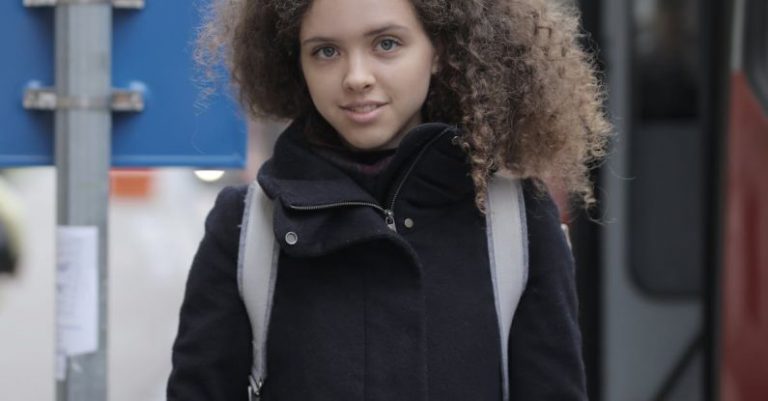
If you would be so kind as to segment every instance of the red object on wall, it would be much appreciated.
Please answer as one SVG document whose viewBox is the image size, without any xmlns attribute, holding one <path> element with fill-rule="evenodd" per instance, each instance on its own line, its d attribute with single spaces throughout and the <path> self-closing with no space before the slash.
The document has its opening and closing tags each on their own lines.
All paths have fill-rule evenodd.
<svg viewBox="0 0 768 401">
<path fill-rule="evenodd" d="M 112 197 L 122 198 L 143 199 L 149 197 L 152 187 L 152 170 L 126 169 L 114 169 L 110 171 L 110 193 Z"/>
<path fill-rule="evenodd" d="M 721 401 L 763 401 L 768 399 L 768 381 L 765 376 L 768 371 L 768 118 L 744 74 L 735 74 L 732 78 L 731 101 L 731 121 L 728 134 L 727 185 L 725 218 L 722 309 Z"/>
</svg>

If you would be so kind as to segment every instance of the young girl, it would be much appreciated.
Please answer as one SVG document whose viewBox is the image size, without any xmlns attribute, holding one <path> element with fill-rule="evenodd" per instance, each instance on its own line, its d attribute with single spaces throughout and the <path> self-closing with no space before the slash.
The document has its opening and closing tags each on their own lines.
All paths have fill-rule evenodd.
<svg viewBox="0 0 768 401">
<path fill-rule="evenodd" d="M 609 129 L 601 111 L 601 91 L 587 55 L 578 47 L 578 23 L 573 11 L 552 0 L 225 0 L 214 6 L 214 16 L 202 32 L 203 60 L 211 69 L 220 56 L 226 60 L 243 105 L 252 115 L 291 120 L 290 126 L 281 134 L 271 159 L 260 168 L 257 181 L 274 205 L 274 230 L 280 250 L 266 350 L 269 373 L 263 388 L 263 401 L 349 400 L 496 401 L 503 399 L 501 364 L 508 363 L 509 400 L 538 401 L 587 400 L 572 259 L 559 223 L 559 215 L 542 182 L 555 182 L 589 205 L 592 201 L 586 166 L 600 158 Z M 246 188 L 223 189 L 206 221 L 206 232 L 190 270 L 168 388 L 168 400 L 246 400 L 252 360 L 251 326 L 237 287 L 238 245 Z M 512 324 L 506 356 L 502 356 L 490 269 L 484 208 L 490 175 L 502 170 L 524 179 L 529 275 Z"/>
</svg>

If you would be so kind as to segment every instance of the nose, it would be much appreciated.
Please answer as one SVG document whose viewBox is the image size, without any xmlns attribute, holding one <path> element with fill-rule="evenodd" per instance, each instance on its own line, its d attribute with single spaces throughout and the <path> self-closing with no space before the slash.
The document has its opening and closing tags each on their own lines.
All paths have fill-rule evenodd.
<svg viewBox="0 0 768 401">
<path fill-rule="evenodd" d="M 344 78 L 343 85 L 345 89 L 354 92 L 364 92 L 372 88 L 376 81 L 373 73 L 364 55 L 357 54 L 349 56 L 348 68 Z"/>
</svg>

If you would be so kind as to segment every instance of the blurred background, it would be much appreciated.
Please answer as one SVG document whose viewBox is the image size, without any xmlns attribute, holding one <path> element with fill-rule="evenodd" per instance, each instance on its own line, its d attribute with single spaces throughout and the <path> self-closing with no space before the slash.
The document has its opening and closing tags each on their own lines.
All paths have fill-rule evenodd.
<svg viewBox="0 0 768 401">
<path fill-rule="evenodd" d="M 617 132 L 609 159 L 593 171 L 600 205 L 588 215 L 561 205 L 570 227 L 577 265 L 584 350 L 591 401 L 706 401 L 768 401 L 768 229 L 768 42 L 768 2 L 761 0 L 579 0 L 585 33 L 583 44 L 594 52 L 608 90 L 608 110 Z M 248 162 L 244 170 L 199 171 L 189 168 L 115 169 L 110 173 L 109 246 L 109 400 L 162 400 L 186 275 L 203 229 L 203 220 L 220 188 L 252 181 L 281 127 L 273 122 L 248 123 Z M 54 167 L 0 168 L 0 401 L 54 400 L 54 341 L 56 173 Z"/>
</svg>

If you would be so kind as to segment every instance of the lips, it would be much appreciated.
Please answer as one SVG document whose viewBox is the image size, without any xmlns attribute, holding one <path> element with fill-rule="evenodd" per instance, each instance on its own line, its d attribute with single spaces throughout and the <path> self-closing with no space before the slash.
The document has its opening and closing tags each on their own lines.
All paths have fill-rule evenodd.
<svg viewBox="0 0 768 401">
<path fill-rule="evenodd" d="M 383 107 L 387 103 L 377 102 L 358 102 L 347 104 L 341 107 L 342 109 L 349 119 L 359 124 L 367 124 L 375 121 L 381 113 Z"/>
<path fill-rule="evenodd" d="M 365 104 L 367 105 L 349 106 L 344 107 L 344 109 L 354 112 L 359 113 L 365 113 L 374 110 L 379 107 L 380 107 L 380 104 Z"/>
</svg>

